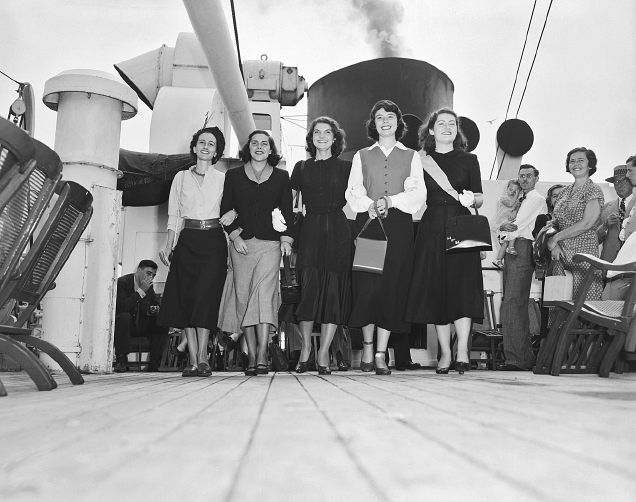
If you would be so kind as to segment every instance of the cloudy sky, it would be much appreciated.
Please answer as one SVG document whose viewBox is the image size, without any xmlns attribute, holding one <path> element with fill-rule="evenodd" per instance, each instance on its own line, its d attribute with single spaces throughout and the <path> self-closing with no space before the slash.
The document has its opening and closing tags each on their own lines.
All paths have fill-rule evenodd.
<svg viewBox="0 0 636 502">
<path fill-rule="evenodd" d="M 496 129 L 503 122 L 534 0 L 235 0 L 242 59 L 257 59 L 263 54 L 297 68 L 310 84 L 326 74 L 352 64 L 387 54 L 424 60 L 445 72 L 455 84 L 454 109 L 476 122 L 482 134 L 477 152 L 486 179 L 493 162 Z M 544 180 L 569 180 L 563 170 L 565 155 L 570 148 L 584 145 L 595 150 L 599 159 L 599 180 L 611 174 L 611 169 L 636 151 L 636 88 L 635 49 L 636 3 L 632 0 L 554 0 L 529 84 L 518 117 L 531 124 L 536 142 L 524 159 L 545 172 Z M 2 0 L 0 7 L 0 70 L 18 80 L 33 83 L 38 104 L 36 112 L 36 137 L 53 147 L 56 114 L 40 104 L 45 81 L 62 71 L 74 68 L 90 68 L 115 73 L 112 65 L 165 45 L 174 46 L 179 31 L 193 31 L 181 0 Z M 537 0 L 527 47 L 509 117 L 514 117 L 550 1 Z M 147 152 L 151 111 L 140 102 L 139 115 L 123 124 L 121 147 Z M 287 121 L 284 125 L 285 152 L 291 163 L 303 157 L 303 130 Z M 0 75 L 0 115 L 4 116 L 15 96 L 16 84 Z M 296 108 L 283 108 L 283 115 L 306 115 L 306 97 Z M 229 0 L 222 0 L 229 21 Z M 380 14 L 370 8 L 379 3 Z M 380 43 L 388 38 L 390 45 Z"/>
</svg>

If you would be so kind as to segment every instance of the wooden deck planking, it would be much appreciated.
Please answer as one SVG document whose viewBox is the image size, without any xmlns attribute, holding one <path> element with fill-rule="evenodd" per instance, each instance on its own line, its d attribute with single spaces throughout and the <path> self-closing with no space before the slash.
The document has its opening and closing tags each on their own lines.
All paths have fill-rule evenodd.
<svg viewBox="0 0 636 502">
<path fill-rule="evenodd" d="M 427 370 L 380 377 L 354 372 L 323 377 L 282 373 L 245 379 L 242 374 L 216 373 L 209 379 L 184 379 L 178 374 L 129 374 L 86 377 L 86 385 L 73 387 L 63 376 L 57 374 L 58 390 L 38 392 L 25 374 L 0 374 L 10 396 L 0 399 L 0 500 L 105 500 L 116 498 L 143 500 L 176 498 L 187 500 L 322 500 L 329 498 L 384 501 L 439 498 L 447 500 L 636 500 L 636 440 L 633 432 L 636 407 L 636 374 L 603 379 L 590 375 L 536 376 L 530 373 L 471 372 L 466 375 L 439 376 Z"/>
</svg>

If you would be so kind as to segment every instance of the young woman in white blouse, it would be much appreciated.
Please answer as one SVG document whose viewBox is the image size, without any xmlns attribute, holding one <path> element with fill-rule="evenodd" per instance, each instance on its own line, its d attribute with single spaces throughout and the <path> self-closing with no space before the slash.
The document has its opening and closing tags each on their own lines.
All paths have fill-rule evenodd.
<svg viewBox="0 0 636 502">
<path fill-rule="evenodd" d="M 190 152 L 196 164 L 189 169 L 177 173 L 171 187 L 168 211 L 168 233 L 165 245 L 159 254 L 162 262 L 170 268 L 165 287 L 158 321 L 159 325 L 185 329 L 191 364 L 184 369 L 183 376 L 211 376 L 211 369 L 208 361 L 207 348 L 210 331 L 216 331 L 220 303 L 227 270 L 227 243 L 221 226 L 232 222 L 235 216 L 233 212 L 220 218 L 220 207 L 225 177 L 223 173 L 214 168 L 214 164 L 221 158 L 225 145 L 224 135 L 217 127 L 205 127 L 195 133 L 190 144 Z"/>
</svg>

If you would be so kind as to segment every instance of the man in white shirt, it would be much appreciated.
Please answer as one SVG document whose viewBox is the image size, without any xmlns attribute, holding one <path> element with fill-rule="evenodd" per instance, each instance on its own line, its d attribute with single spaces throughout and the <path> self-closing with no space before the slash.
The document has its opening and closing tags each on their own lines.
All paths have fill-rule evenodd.
<svg viewBox="0 0 636 502">
<path fill-rule="evenodd" d="M 504 293 L 501 314 L 505 360 L 505 364 L 498 365 L 497 369 L 505 371 L 520 371 L 531 370 L 535 362 L 530 340 L 528 305 L 534 267 L 532 256 L 534 238 L 532 234 L 537 216 L 547 213 L 546 199 L 533 190 L 539 178 L 539 171 L 531 165 L 525 164 L 519 167 L 519 181 L 523 190 L 522 201 L 515 221 L 501 223 L 500 230 L 510 232 L 510 239 L 516 239 L 516 255 L 507 254 L 504 263 Z"/>
<path fill-rule="evenodd" d="M 626 200 L 625 214 L 620 226 L 620 231 L 618 236 L 621 246 L 615 261 L 621 256 L 630 261 L 634 261 L 636 258 L 631 252 L 634 247 L 636 237 L 633 236 L 636 231 L 636 197 L 633 192 L 629 201 Z M 602 300 L 624 300 L 626 294 L 633 280 L 633 275 L 628 273 L 613 272 L 609 271 L 607 275 L 607 282 L 602 295 Z M 633 187 L 636 187 L 636 155 L 628 158 L 626 162 L 626 177 Z M 628 247 L 628 240 L 630 244 Z"/>
</svg>

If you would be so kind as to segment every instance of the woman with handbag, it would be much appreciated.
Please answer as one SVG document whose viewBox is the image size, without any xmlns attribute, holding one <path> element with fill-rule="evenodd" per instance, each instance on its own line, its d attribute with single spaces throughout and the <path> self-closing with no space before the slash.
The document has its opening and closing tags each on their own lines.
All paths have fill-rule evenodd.
<svg viewBox="0 0 636 502">
<path fill-rule="evenodd" d="M 310 356 L 312 328 L 315 322 L 321 324 L 321 342 L 317 360 L 318 374 L 330 374 L 329 349 L 338 325 L 343 325 L 347 323 L 351 307 L 351 280 L 352 242 L 349 224 L 343 209 L 346 204 L 345 193 L 351 169 L 351 162 L 338 159 L 345 146 L 345 134 L 336 121 L 329 117 L 319 117 L 311 123 L 306 136 L 306 150 L 312 158 L 296 163 L 291 179 L 291 185 L 296 201 L 302 193 L 302 203 L 307 211 L 300 230 L 296 268 L 301 295 L 295 314 L 299 322 L 302 335 L 302 348 L 296 372 L 303 373 L 307 371 Z"/>
<path fill-rule="evenodd" d="M 386 240 L 385 256 L 379 262 L 381 270 L 363 271 L 363 265 L 354 268 L 352 275 L 353 291 L 353 306 L 348 325 L 352 327 L 362 327 L 363 337 L 363 353 L 360 367 L 362 371 L 373 372 L 374 366 L 378 375 L 387 375 L 391 373 L 385 361 L 388 340 L 392 331 L 406 333 L 410 332 L 410 325 L 403 320 L 407 294 L 411 279 L 414 255 L 414 236 L 412 215 L 421 208 L 426 198 L 421 162 L 417 153 L 399 142 L 406 129 L 399 107 L 391 101 L 381 100 L 373 106 L 367 124 L 367 136 L 376 142 L 370 147 L 359 151 L 355 154 L 345 196 L 351 209 L 358 214 L 355 225 L 357 235 L 374 241 Z M 377 325 L 377 348 L 373 353 L 373 334 Z M 362 239 L 358 239 L 356 256 L 360 256 Z"/>
<path fill-rule="evenodd" d="M 224 227 L 230 238 L 230 267 L 224 289 L 219 318 L 219 327 L 224 331 L 231 333 L 243 331 L 247 342 L 249 362 L 244 374 L 251 376 L 268 373 L 267 355 L 270 325 L 277 326 L 280 303 L 279 288 L 279 275 L 281 254 L 289 256 L 291 252 L 292 195 L 287 170 L 276 168 L 281 158 L 271 135 L 264 130 L 254 130 L 239 153 L 244 165 L 230 170 L 226 173 L 221 206 L 222 212 L 234 210 L 238 214 L 236 220 Z M 284 223 L 290 222 L 289 228 Z"/>
<path fill-rule="evenodd" d="M 207 353 L 210 331 L 216 331 L 222 291 L 226 273 L 227 253 L 227 244 L 221 225 L 230 223 L 235 218 L 232 212 L 219 219 L 225 175 L 213 166 L 221 158 L 225 145 L 224 137 L 218 127 L 204 127 L 193 135 L 189 150 L 196 164 L 191 168 L 177 173 L 171 186 L 168 208 L 168 233 L 165 245 L 159 252 L 161 262 L 170 267 L 165 287 L 157 324 L 165 327 L 184 328 L 190 357 L 190 365 L 183 370 L 183 377 L 199 376 L 206 377 L 211 375 Z"/>
<path fill-rule="evenodd" d="M 572 259 L 575 253 L 585 253 L 599 257 L 596 229 L 600 223 L 601 210 L 604 204 L 604 196 L 601 188 L 589 179 L 597 170 L 597 159 L 594 152 L 584 147 L 579 147 L 568 152 L 566 159 L 566 169 L 574 178 L 574 183 L 564 188 L 559 195 L 554 206 L 553 219 L 549 224 L 558 231 L 548 240 L 548 247 L 555 262 L 552 275 L 564 275 L 564 270 L 569 270 L 573 276 L 573 297 L 575 297 L 588 267 L 588 263 L 574 263 Z M 601 275 L 599 271 L 588 292 L 587 300 L 600 300 L 603 288 Z"/>
<path fill-rule="evenodd" d="M 442 353 L 436 370 L 437 374 L 447 374 L 452 361 L 451 342 L 451 323 L 454 323 L 457 334 L 457 351 L 455 369 L 461 374 L 469 369 L 468 343 L 473 318 L 483 318 L 484 307 L 482 270 L 479 251 L 446 252 L 446 225 L 448 221 L 462 215 L 470 215 L 469 206 L 481 207 L 483 200 L 479 163 L 475 155 L 466 152 L 466 138 L 461 130 L 458 115 L 447 107 L 433 113 L 419 131 L 422 161 L 427 192 L 427 206 L 418 227 L 415 249 L 415 262 L 405 317 L 408 322 L 435 325 Z"/>
</svg>

